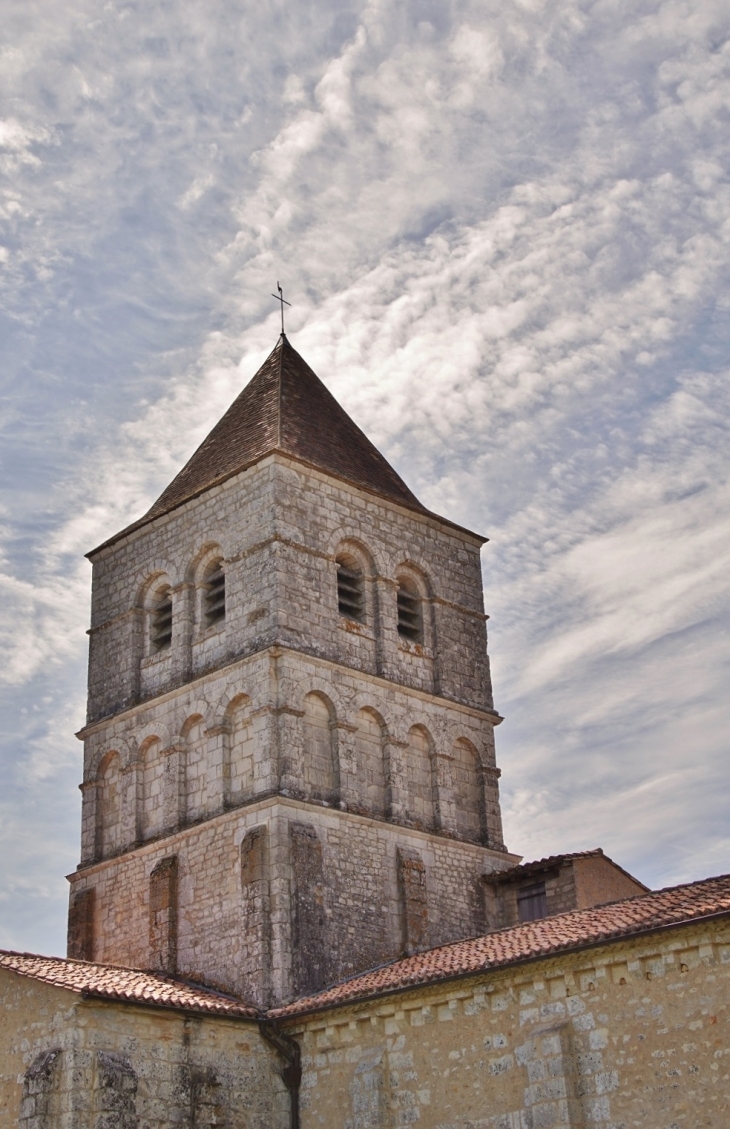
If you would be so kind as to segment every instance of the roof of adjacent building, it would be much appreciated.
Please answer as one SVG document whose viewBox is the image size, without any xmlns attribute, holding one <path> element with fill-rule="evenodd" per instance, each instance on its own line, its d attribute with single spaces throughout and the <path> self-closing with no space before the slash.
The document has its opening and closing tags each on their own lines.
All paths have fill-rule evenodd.
<svg viewBox="0 0 730 1129">
<path fill-rule="evenodd" d="M 497 884 L 512 882 L 519 879 L 557 869 L 563 865 L 578 860 L 596 858 L 602 858 L 609 864 L 620 871 L 638 885 L 649 891 L 648 887 L 637 879 L 603 852 L 602 847 L 591 850 L 573 852 L 545 857 L 539 860 L 520 864 L 487 876 L 488 881 Z"/>
<path fill-rule="evenodd" d="M 640 895 L 599 907 L 568 912 L 426 951 L 356 976 L 318 993 L 269 1012 L 271 1018 L 284 1018 L 350 1004 L 376 997 L 526 962 L 662 929 L 686 924 L 709 917 L 730 914 L 730 874 L 698 882 Z"/>
<path fill-rule="evenodd" d="M 0 968 L 88 997 L 244 1019 L 283 1019 L 357 1003 L 399 992 L 490 971 L 721 916 L 730 915 L 730 874 L 653 892 L 598 907 L 569 912 L 439 947 L 388 964 L 264 1013 L 234 996 L 164 974 L 75 960 L 4 951 L 0 951 Z"/>
<path fill-rule="evenodd" d="M 21 975 L 85 996 L 121 1002 L 204 1013 L 212 1015 L 255 1019 L 258 1014 L 255 1008 L 236 998 L 203 986 L 180 980 L 162 973 L 150 972 L 57 957 L 49 957 L 0 950 L 0 966 Z"/>
<path fill-rule="evenodd" d="M 411 510 L 431 516 L 392 467 L 340 405 L 283 333 L 273 351 L 168 487 L 143 517 L 93 550 L 90 556 L 126 535 L 272 454 L 278 451 Z"/>
</svg>

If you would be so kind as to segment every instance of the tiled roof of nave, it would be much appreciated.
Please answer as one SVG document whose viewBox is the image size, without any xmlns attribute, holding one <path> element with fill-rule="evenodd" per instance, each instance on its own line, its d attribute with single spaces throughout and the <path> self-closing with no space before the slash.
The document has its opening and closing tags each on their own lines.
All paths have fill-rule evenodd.
<svg viewBox="0 0 730 1129">
<path fill-rule="evenodd" d="M 122 1002 L 200 1012 L 220 1016 L 233 1016 L 241 1018 L 257 1018 L 256 1009 L 235 998 L 202 986 L 188 983 L 164 974 L 56 957 L 49 957 L 0 950 L 0 966 L 21 975 L 76 993 Z"/>
<path fill-rule="evenodd" d="M 730 874 L 694 883 L 649 893 L 599 907 L 568 912 L 426 951 L 360 975 L 269 1013 L 271 1017 L 285 1017 L 339 1006 L 398 991 L 460 977 L 627 937 L 720 914 L 730 914 Z"/>
<path fill-rule="evenodd" d="M 507 967 L 520 963 L 624 939 L 717 916 L 730 916 L 730 874 L 634 897 L 603 906 L 566 913 L 436 948 L 354 977 L 317 994 L 263 1014 L 234 997 L 163 974 L 68 959 L 0 951 L 0 966 L 15 973 L 78 993 L 108 1000 L 240 1018 L 286 1018 L 346 1005 L 396 992 Z"/>
</svg>

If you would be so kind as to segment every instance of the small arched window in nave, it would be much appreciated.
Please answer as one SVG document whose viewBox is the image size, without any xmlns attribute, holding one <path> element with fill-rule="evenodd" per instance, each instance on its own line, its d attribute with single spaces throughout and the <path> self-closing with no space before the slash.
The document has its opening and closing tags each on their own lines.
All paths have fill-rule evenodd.
<svg viewBox="0 0 730 1129">
<path fill-rule="evenodd" d="M 204 614 L 206 627 L 222 621 L 225 617 L 226 607 L 225 576 L 222 565 L 222 561 L 218 560 L 211 565 L 205 573 Z"/>
<path fill-rule="evenodd" d="M 348 618 L 358 621 L 362 621 L 364 617 L 364 587 L 362 571 L 354 558 L 349 556 L 337 557 L 336 563 L 337 569 L 337 584 L 338 606 L 340 614 Z"/>
<path fill-rule="evenodd" d="M 397 603 L 398 623 L 398 632 L 400 636 L 414 643 L 422 643 L 423 633 L 422 610 L 420 596 L 415 585 L 410 579 L 402 578 L 398 581 Z"/>
<path fill-rule="evenodd" d="M 169 648 L 171 644 L 173 613 L 171 591 L 169 585 L 158 590 L 151 614 L 150 627 L 150 638 L 152 650 L 156 652 Z"/>
</svg>

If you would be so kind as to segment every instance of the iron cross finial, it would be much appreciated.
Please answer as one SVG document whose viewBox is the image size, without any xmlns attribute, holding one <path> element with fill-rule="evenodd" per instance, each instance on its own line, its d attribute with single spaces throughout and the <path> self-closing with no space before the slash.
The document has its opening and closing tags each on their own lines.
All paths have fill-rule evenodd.
<svg viewBox="0 0 730 1129">
<path fill-rule="evenodd" d="M 281 330 L 282 336 L 285 336 L 284 319 L 284 305 L 291 306 L 291 304 L 283 298 L 283 291 L 277 279 L 277 286 L 278 294 L 272 294 L 273 297 L 281 303 Z"/>
</svg>

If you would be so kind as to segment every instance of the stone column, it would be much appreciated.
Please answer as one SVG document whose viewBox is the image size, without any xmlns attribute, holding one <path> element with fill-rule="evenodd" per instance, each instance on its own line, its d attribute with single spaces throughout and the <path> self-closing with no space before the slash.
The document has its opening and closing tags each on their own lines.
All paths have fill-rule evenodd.
<svg viewBox="0 0 730 1129">
<path fill-rule="evenodd" d="M 292 871 L 292 987 L 295 995 L 305 995 L 318 990 L 326 984 L 328 964 L 332 961 L 329 949 L 333 939 L 325 937 L 325 887 L 323 869 L 322 846 L 314 827 L 307 823 L 293 822 L 289 825 Z"/>
<path fill-rule="evenodd" d="M 92 961 L 94 957 L 94 928 L 95 906 L 95 891 L 93 887 L 77 890 L 72 887 L 70 895 L 67 941 L 67 953 L 69 958 L 79 960 Z"/>
<path fill-rule="evenodd" d="M 483 766 L 481 771 L 484 793 L 484 811 L 486 823 L 485 836 L 486 845 L 494 850 L 501 851 L 506 850 L 503 840 L 503 834 L 498 782 L 501 775 L 501 770 L 492 766 Z"/>
<path fill-rule="evenodd" d="M 173 684 L 178 684 L 189 680 L 192 674 L 192 638 L 194 626 L 194 603 L 195 591 L 192 584 L 183 583 L 170 588 L 173 605 L 173 621 L 171 651 Z"/>
<path fill-rule="evenodd" d="M 98 790 L 97 780 L 87 780 L 78 786 L 82 794 L 81 862 L 81 864 L 91 863 L 97 859 L 100 844 L 97 824 Z"/>
<path fill-rule="evenodd" d="M 379 611 L 379 630 L 377 634 L 377 672 L 381 677 L 398 680 L 399 671 L 399 638 L 397 628 L 397 582 L 393 579 L 378 575 L 373 582 L 377 590 L 377 600 Z"/>
</svg>

